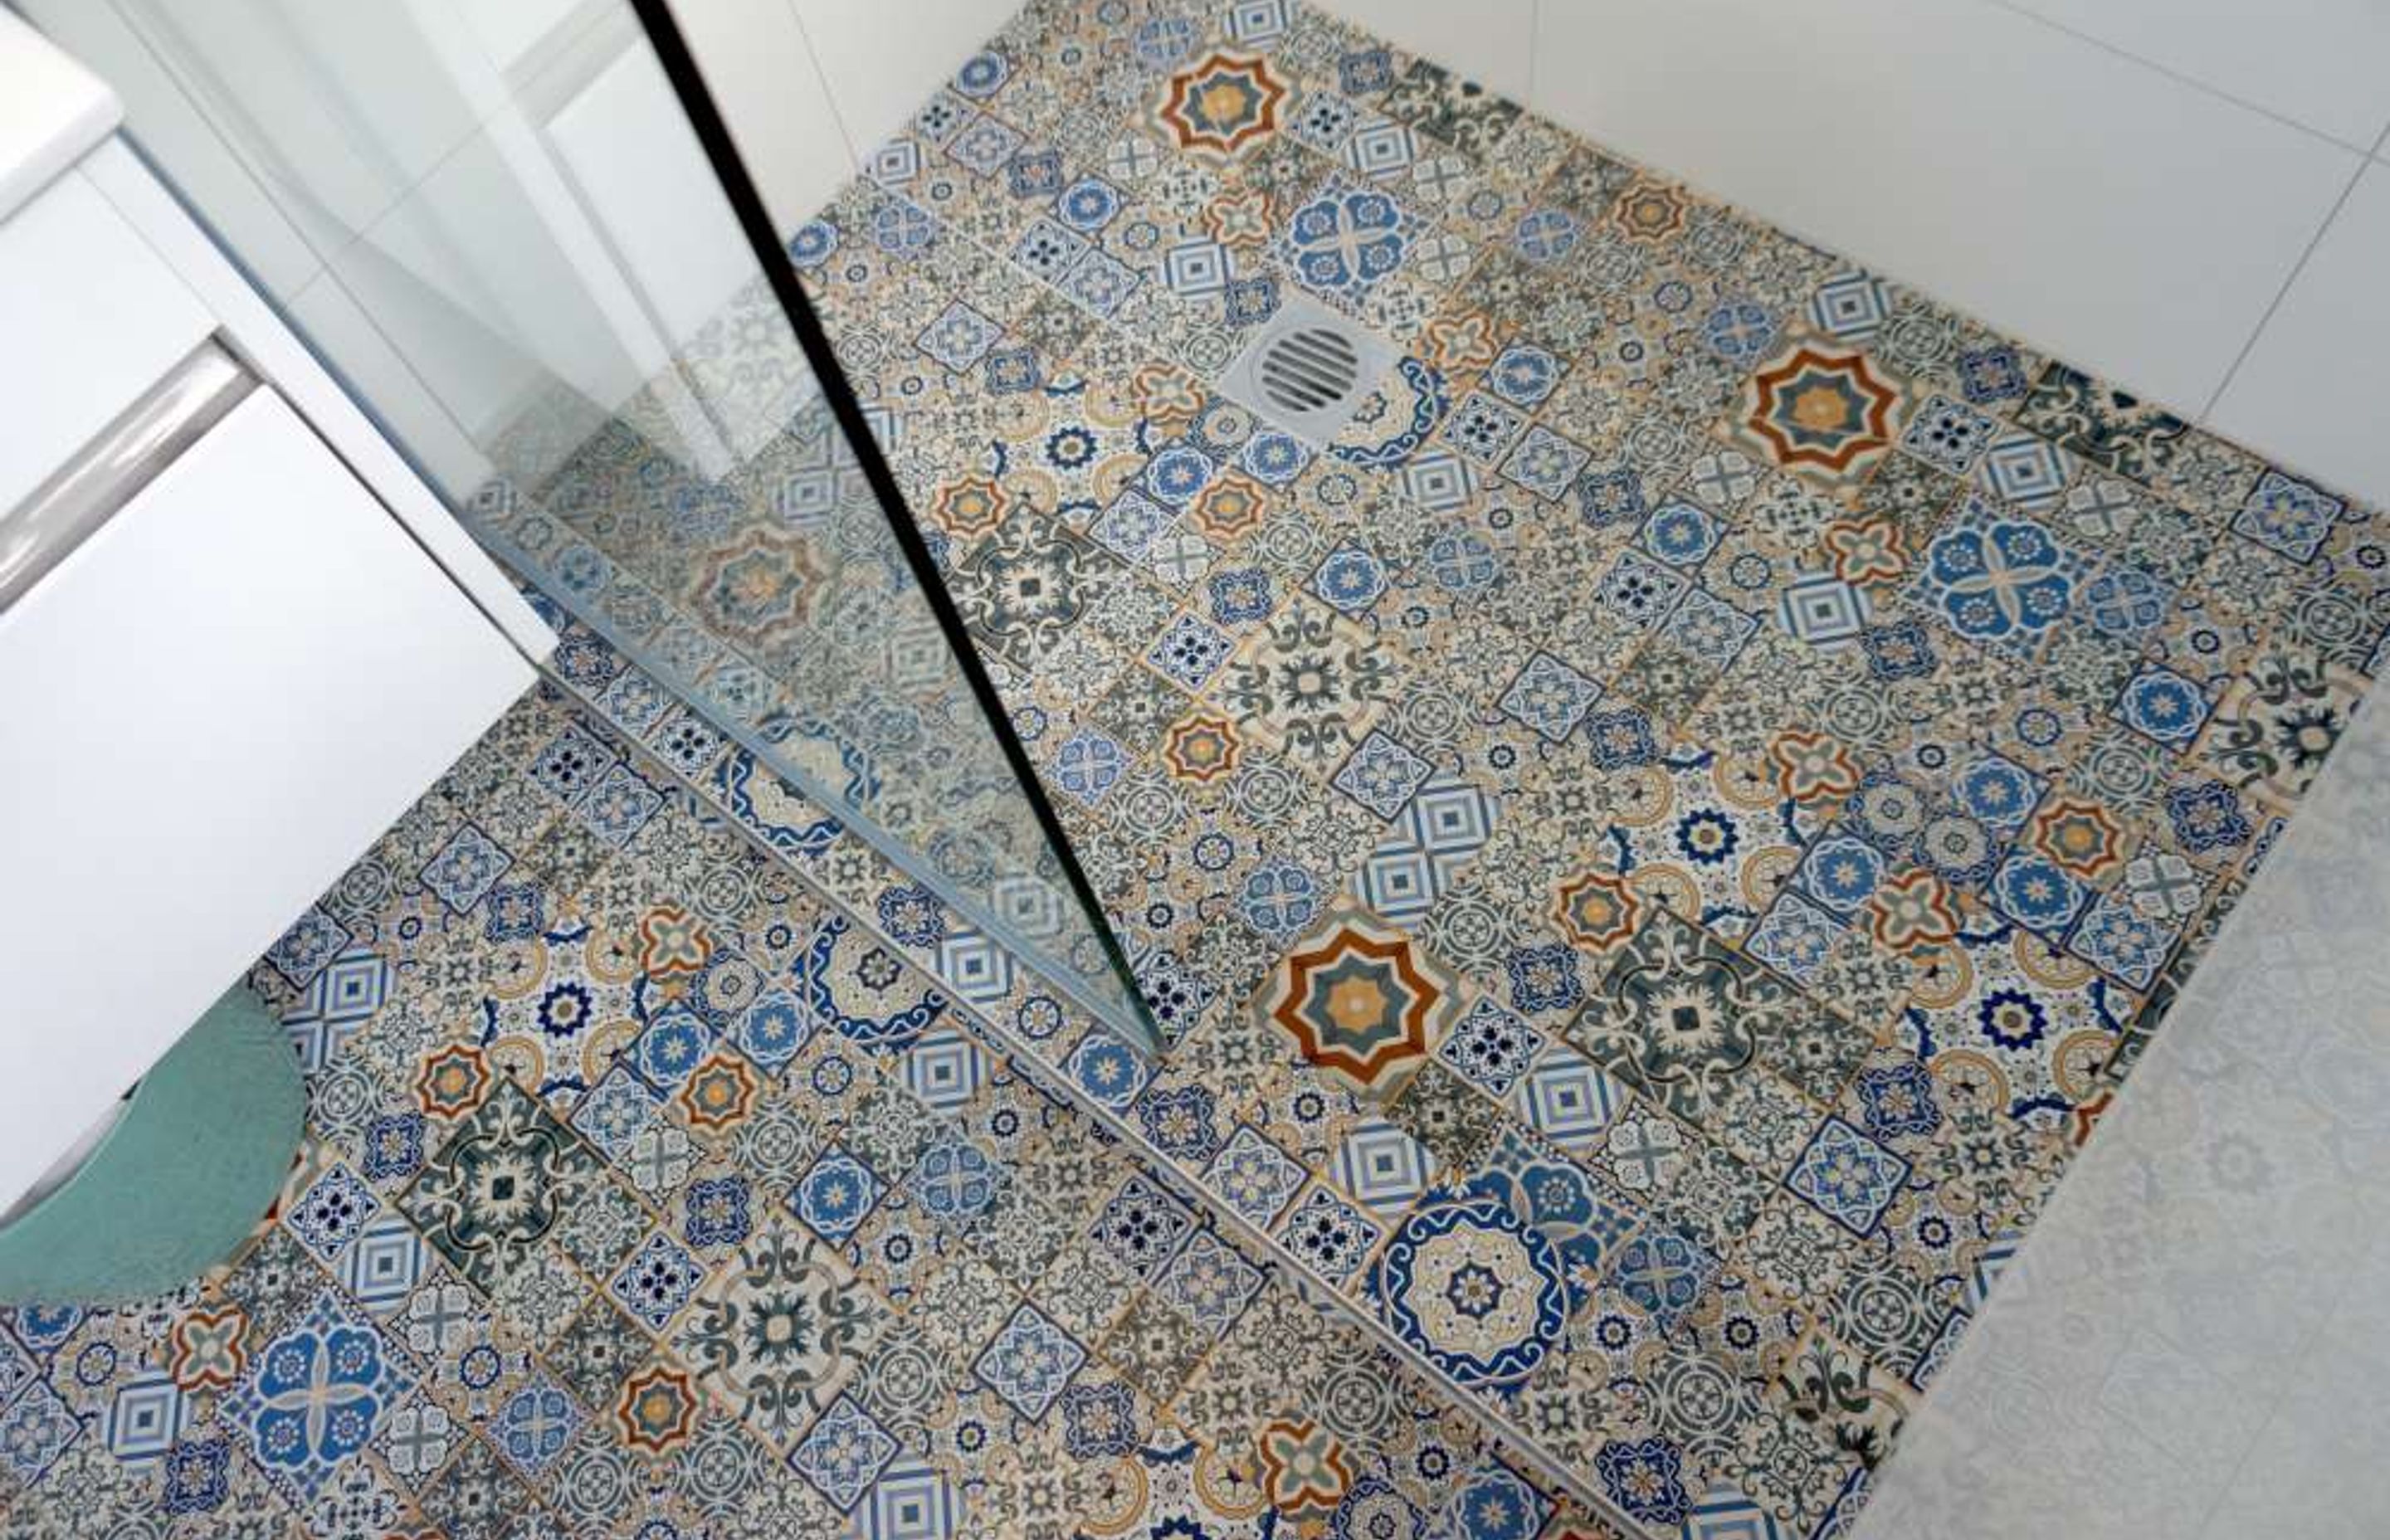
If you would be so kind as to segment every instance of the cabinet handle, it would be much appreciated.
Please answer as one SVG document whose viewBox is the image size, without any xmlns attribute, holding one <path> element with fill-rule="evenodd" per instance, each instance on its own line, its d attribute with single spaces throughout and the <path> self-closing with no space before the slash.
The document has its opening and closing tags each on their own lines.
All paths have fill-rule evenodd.
<svg viewBox="0 0 2390 1540">
<path fill-rule="evenodd" d="M 256 376 L 212 339 L 198 347 L 82 447 L 69 462 L 47 478 L 13 511 L 0 512 L 0 612 L 7 609 L 211 428 L 257 384 Z"/>
</svg>

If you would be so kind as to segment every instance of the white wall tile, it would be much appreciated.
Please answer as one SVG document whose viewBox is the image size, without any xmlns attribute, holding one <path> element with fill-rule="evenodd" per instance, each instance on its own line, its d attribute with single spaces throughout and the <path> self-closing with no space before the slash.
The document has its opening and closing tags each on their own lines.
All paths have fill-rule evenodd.
<svg viewBox="0 0 2390 1540">
<path fill-rule="evenodd" d="M 2390 166 L 2378 162 L 2367 169 L 2213 409 L 2209 425 L 2343 488 L 2380 503 L 2390 503 L 2390 430 L 2384 402 L 2390 399 L 2390 304 L 2384 303 L 2384 276 L 2390 274 Z"/>
<path fill-rule="evenodd" d="M 2014 13 L 1964 0 L 1841 0 L 1794 6 L 1756 0 L 1617 0 L 1604 5 L 1546 4 L 1537 37 L 1538 106 L 1572 126 L 2174 405 L 2198 408 L 2212 394 L 2357 164 L 2355 155 Z"/>
<path fill-rule="evenodd" d="M 2255 5 L 2246 0 L 1998 0 L 2361 148 L 2370 148 L 2390 124 L 2390 7 L 2376 0 L 2282 0 Z"/>
<path fill-rule="evenodd" d="M 790 0 L 817 58 L 839 115 L 858 155 L 865 155 L 892 135 L 973 51 L 1003 26 L 1017 7 L 1016 0 L 904 0 L 897 6 L 883 0 Z"/>
<path fill-rule="evenodd" d="M 822 208 L 854 171 L 854 157 L 820 72 L 787 0 L 674 0 L 673 10 L 739 146 L 739 153 L 784 237 Z"/>
</svg>

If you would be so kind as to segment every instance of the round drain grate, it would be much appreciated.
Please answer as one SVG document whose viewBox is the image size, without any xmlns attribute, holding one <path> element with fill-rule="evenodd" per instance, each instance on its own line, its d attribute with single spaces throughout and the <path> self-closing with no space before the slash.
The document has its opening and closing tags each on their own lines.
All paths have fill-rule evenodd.
<svg viewBox="0 0 2390 1540">
<path fill-rule="evenodd" d="M 1294 327 L 1266 342 L 1254 372 L 1264 395 L 1280 410 L 1299 414 L 1316 413 L 1339 402 L 1352 392 L 1359 382 L 1359 353 L 1353 340 L 1336 330 L 1319 326 Z"/>
</svg>

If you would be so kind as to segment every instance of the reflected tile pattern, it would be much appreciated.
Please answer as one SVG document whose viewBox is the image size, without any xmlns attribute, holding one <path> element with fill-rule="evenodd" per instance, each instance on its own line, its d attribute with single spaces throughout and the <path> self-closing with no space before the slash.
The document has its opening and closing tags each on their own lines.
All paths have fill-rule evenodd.
<svg viewBox="0 0 2390 1540">
<path fill-rule="evenodd" d="M 2378 1532 L 2389 1494 L 2376 1457 L 2390 1431 L 2373 1389 L 2383 1373 L 2389 1252 L 2381 1242 L 2380 1173 L 2390 1159 L 2390 976 L 2380 945 L 2390 910 L 2390 721 L 2371 714 L 2357 724 L 2135 1072 L 2133 1086 L 2058 1195 L 1908 1434 L 1857 1535 L 1936 1540 L 2024 1534 L 2365 1536 Z"/>
<path fill-rule="evenodd" d="M 464 515 L 479 538 L 610 638 L 636 653 L 669 688 L 606 703 L 634 732 L 668 723 L 652 746 L 683 771 L 703 766 L 727 735 L 750 744 L 845 822 L 868 831 L 990 934 L 1067 983 L 1098 1012 L 1134 1031 L 1127 990 L 1067 884 L 868 489 L 807 379 L 794 339 L 760 279 L 748 284 L 677 366 L 592 431 L 577 416 L 529 415 L 497 446 L 498 463 L 515 470 L 481 487 Z M 668 711 L 675 697 L 698 703 L 701 718 Z"/>
</svg>

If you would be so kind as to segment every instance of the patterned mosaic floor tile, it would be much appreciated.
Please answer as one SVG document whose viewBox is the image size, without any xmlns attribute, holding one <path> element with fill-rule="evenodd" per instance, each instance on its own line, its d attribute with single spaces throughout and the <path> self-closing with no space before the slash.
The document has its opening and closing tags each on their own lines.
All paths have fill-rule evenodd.
<svg viewBox="0 0 2390 1540">
<path fill-rule="evenodd" d="M 907 489 L 1174 1042 L 1162 1066 L 1136 1066 L 953 915 L 904 949 L 1122 1117 L 1140 1145 L 1285 1243 L 1312 1273 L 1523 1428 L 1613 1514 L 1658 1531 L 1755 1511 L 1788 1534 L 1846 1522 L 1913 1405 L 2274 840 L 2384 656 L 2380 518 L 2109 385 L 1565 134 L 1436 67 L 1300 6 L 1100 7 L 1031 6 L 790 245 Z M 1306 444 L 1219 392 L 1229 362 L 1280 305 L 1318 301 L 1386 337 L 1401 356 L 1333 443 Z M 1458 1217 L 1498 1195 L 1522 1147 L 1572 1174 L 1565 1214 L 1512 1190 L 1517 1249 Z M 860 907 L 903 882 L 831 842 L 796 860 Z M 1450 1262 L 1436 1310 L 1407 1310 L 1427 1240 L 1501 1264 Z M 1567 1281 L 1561 1325 L 1542 1325 L 1546 1255 Z M 1829 1383 L 1867 1385 L 1864 1410 L 1823 1400 Z"/>
<path fill-rule="evenodd" d="M 309 1137 L 278 1204 L 235 1260 L 173 1296 L 121 1307 L 0 1309 L 0 1529 L 28 1538 L 129 1528 L 206 1534 L 681 1535 L 1072 1536 L 1099 1520 L 1258 1536 L 1346 1511 L 1437 1523 L 1489 1478 L 1528 1485 L 1428 1380 L 1333 1315 L 1279 1257 L 1204 1218 L 1186 1178 L 1151 1168 L 968 1010 L 892 1031 L 888 999 L 954 1004 L 936 980 L 867 921 L 677 784 L 662 761 L 546 686 L 523 700 L 295 930 L 341 929 L 342 949 L 302 968 L 289 941 L 253 972 L 310 1070 Z M 591 849 L 561 798 L 509 822 L 493 809 L 557 778 L 562 745 L 637 778 L 656 805 L 628 841 Z M 464 828 L 487 828 L 512 884 L 457 907 L 421 860 Z M 1284 1368 L 1338 1333 L 1347 1382 L 1384 1400 L 1367 1419 L 1324 1432 L 1323 1381 Z M 1302 1427 L 1318 1468 L 1298 1482 L 1270 1465 L 1270 1429 Z M 787 1031 L 741 1032 L 785 993 L 803 1005 Z M 341 977 L 341 1031 L 325 1046 L 326 975 Z M 736 1094 L 690 1095 L 714 1073 Z"/>
<path fill-rule="evenodd" d="M 503 722 L 260 966 L 312 1072 L 314 1140 L 277 1220 L 228 1274 L 153 1308 L 0 1316 L 0 1499 L 27 1534 L 63 1532 L 68 1506 L 225 1530 L 844 1534 L 1834 1534 L 1849 1523 L 1909 1416 L 2310 784 L 2386 654 L 2383 519 L 2123 391 L 1576 138 L 1440 68 L 1295 4 L 1029 6 L 790 244 L 1171 1046 L 1148 1063 L 996 938 L 1061 933 L 999 773 L 945 751 L 970 723 L 821 410 L 745 416 L 727 471 L 675 443 L 652 402 L 533 457 L 479 501 L 476 520 L 548 596 L 566 687 Z M 1399 358 L 1330 443 L 1306 443 L 1219 391 L 1241 346 L 1293 300 L 1322 303 L 1386 338 Z M 904 830 L 962 897 L 944 900 L 847 827 Z"/>
</svg>

